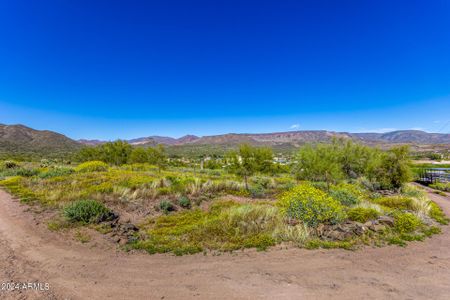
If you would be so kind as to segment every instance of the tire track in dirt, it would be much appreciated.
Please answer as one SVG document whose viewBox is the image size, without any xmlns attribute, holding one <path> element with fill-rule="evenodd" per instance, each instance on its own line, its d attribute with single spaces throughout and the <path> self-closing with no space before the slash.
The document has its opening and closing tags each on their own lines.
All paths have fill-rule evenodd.
<svg viewBox="0 0 450 300">
<path fill-rule="evenodd" d="M 356 251 L 335 250 L 275 249 L 265 252 L 248 251 L 216 256 L 202 254 L 179 257 L 168 255 L 149 255 L 141 253 L 127 253 L 103 246 L 93 247 L 88 244 L 81 245 L 59 234 L 48 231 L 45 226 L 36 224 L 32 213 L 26 211 L 28 207 L 23 205 L 0 189 L 0 282 L 11 281 L 30 281 L 49 282 L 51 289 L 47 293 L 30 291 L 1 293 L 0 298 L 5 299 L 198 299 L 325 299 L 332 297 L 336 299 L 384 299 L 388 298 L 403 299 L 448 299 L 450 294 L 450 226 L 443 227 L 443 233 L 423 242 L 414 242 L 403 248 L 392 246 L 381 248 L 366 248 Z M 442 207 L 446 213 L 450 215 L 450 198 L 429 193 L 430 197 Z"/>
</svg>

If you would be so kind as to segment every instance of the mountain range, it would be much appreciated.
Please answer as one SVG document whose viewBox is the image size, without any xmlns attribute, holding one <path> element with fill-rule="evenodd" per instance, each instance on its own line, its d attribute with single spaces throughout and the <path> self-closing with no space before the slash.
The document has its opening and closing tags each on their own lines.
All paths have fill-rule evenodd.
<svg viewBox="0 0 450 300">
<path fill-rule="evenodd" d="M 151 136 L 127 140 L 130 144 L 138 146 L 150 146 L 158 144 L 163 144 L 169 146 L 187 146 L 191 148 L 203 146 L 230 147 L 244 143 L 277 147 L 294 148 L 306 143 L 326 142 L 334 138 L 347 138 L 370 145 L 410 144 L 419 145 L 440 145 L 450 146 L 450 134 L 432 133 L 416 130 L 402 130 L 385 133 L 359 133 L 339 132 L 320 130 L 310 130 L 306 131 L 296 131 L 253 134 L 246 133 L 240 134 L 233 133 L 200 137 L 193 135 L 187 135 L 180 138 L 176 138 L 161 136 Z M 107 142 L 99 140 L 80 140 L 76 141 L 56 132 L 45 130 L 37 130 L 21 125 L 0 125 L 0 152 L 22 153 L 27 152 L 41 152 L 45 153 L 58 152 L 70 152 L 87 145 L 97 145 Z"/>
<path fill-rule="evenodd" d="M 298 146 L 305 143 L 324 142 L 330 141 L 333 138 L 347 138 L 369 144 L 378 143 L 396 144 L 401 143 L 434 144 L 450 144 L 450 134 L 430 133 L 417 130 L 402 130 L 383 133 L 359 133 L 339 132 L 320 130 L 312 130 L 308 131 L 294 131 L 270 133 L 250 134 L 239 134 L 233 133 L 200 137 L 193 135 L 187 135 L 180 138 L 176 138 L 161 136 L 152 136 L 128 140 L 131 145 L 153 145 L 157 144 L 172 145 L 233 145 L 245 143 L 256 145 L 265 145 L 290 144 L 294 146 Z M 79 140 L 79 142 L 88 145 L 98 144 L 104 142 L 96 140 Z"/>
</svg>

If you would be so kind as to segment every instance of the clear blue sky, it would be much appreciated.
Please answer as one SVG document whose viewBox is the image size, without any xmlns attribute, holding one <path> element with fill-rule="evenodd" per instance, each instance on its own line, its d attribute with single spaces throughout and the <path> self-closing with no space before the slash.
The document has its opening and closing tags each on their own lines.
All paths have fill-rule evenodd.
<svg viewBox="0 0 450 300">
<path fill-rule="evenodd" d="M 0 123 L 21 123 L 35 128 L 59 131 L 73 138 L 129 138 L 156 134 L 178 136 L 190 133 L 200 135 L 234 132 L 265 132 L 301 129 L 324 129 L 342 131 L 386 131 L 392 129 L 421 128 L 428 131 L 449 132 L 450 106 L 450 2 L 445 0 L 425 1 L 333 1 L 244 1 L 149 1 L 74 1 L 64 0 L 46 1 L 0 0 Z"/>
</svg>

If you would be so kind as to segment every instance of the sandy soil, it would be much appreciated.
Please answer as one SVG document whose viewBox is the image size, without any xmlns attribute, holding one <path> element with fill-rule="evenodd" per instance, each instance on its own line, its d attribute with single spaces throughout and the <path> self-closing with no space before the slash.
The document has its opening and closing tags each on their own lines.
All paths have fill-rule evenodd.
<svg viewBox="0 0 450 300">
<path fill-rule="evenodd" d="M 199 255 L 178 257 L 167 255 L 127 254 L 100 243 L 81 244 L 69 239 L 64 239 L 63 235 L 50 232 L 33 218 L 33 214 L 6 193 L 0 190 L 0 282 L 48 282 L 51 290 L 44 292 L 19 291 L 11 292 L 0 291 L 0 299 L 218 299 L 421 299 L 450 299 L 450 226 L 443 227 L 443 233 L 423 242 L 413 242 L 405 248 L 394 246 L 382 248 L 366 248 L 357 251 L 333 250 L 276 249 L 266 252 L 247 251 L 234 254 L 225 254 L 218 256 Z M 429 194 L 433 198 L 450 215 L 450 197 Z"/>
</svg>

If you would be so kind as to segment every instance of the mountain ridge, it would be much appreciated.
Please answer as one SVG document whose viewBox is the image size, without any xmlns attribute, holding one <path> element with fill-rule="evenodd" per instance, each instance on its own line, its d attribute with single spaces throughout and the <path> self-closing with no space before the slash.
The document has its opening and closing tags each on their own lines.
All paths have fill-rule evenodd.
<svg viewBox="0 0 450 300">
<path fill-rule="evenodd" d="M 443 145 L 450 148 L 450 134 L 432 133 L 416 130 L 401 130 L 384 133 L 355 133 L 320 130 L 307 130 L 303 131 L 291 131 L 268 133 L 232 133 L 199 137 L 194 135 L 188 135 L 178 138 L 160 136 L 156 135 L 128 140 L 129 143 L 135 146 L 152 146 L 162 144 L 171 147 L 187 147 L 193 151 L 201 147 L 214 147 L 218 149 L 227 149 L 243 143 L 247 143 L 257 146 L 266 146 L 287 149 L 295 148 L 307 143 L 329 142 L 334 138 L 350 139 L 368 145 L 381 145 L 382 147 L 397 144 L 430 145 Z M 46 154 L 74 152 L 84 146 L 94 146 L 108 142 L 99 140 L 73 140 L 66 136 L 59 133 L 47 130 L 36 130 L 20 124 L 14 125 L 8 125 L 0 124 L 0 153 L 11 153 L 15 154 L 28 153 L 42 153 Z"/>
<path fill-rule="evenodd" d="M 391 143 L 395 144 L 400 143 L 439 144 L 450 144 L 450 134 L 438 133 L 430 133 L 418 130 L 400 130 L 384 133 L 359 133 L 341 132 L 322 130 L 303 130 L 301 131 L 291 131 L 267 133 L 231 133 L 198 137 L 194 135 L 187 135 L 180 138 L 176 138 L 160 136 L 152 136 L 127 140 L 131 145 L 150 145 L 154 144 L 177 145 L 201 145 L 212 144 L 219 145 L 223 144 L 232 145 L 243 143 L 248 143 L 258 145 L 269 145 L 289 143 L 300 144 L 311 142 L 325 142 L 335 138 L 346 138 L 351 139 L 365 143 Z M 90 144 L 89 140 L 83 144 Z"/>
</svg>

